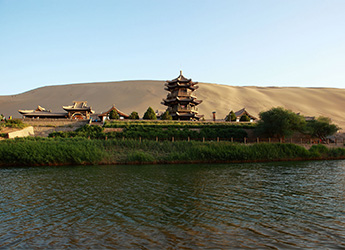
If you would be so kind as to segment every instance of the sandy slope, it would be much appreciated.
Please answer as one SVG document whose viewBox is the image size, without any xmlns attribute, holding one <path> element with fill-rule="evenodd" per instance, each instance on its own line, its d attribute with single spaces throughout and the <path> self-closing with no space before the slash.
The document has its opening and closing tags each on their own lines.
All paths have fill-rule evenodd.
<svg viewBox="0 0 345 250">
<path fill-rule="evenodd" d="M 212 111 L 216 111 L 217 119 L 224 118 L 231 109 L 236 111 L 244 107 L 253 115 L 257 116 L 260 111 L 266 110 L 272 107 L 281 106 L 303 114 L 309 116 L 319 116 L 321 115 L 331 117 L 334 122 L 345 129 L 345 89 L 325 88 L 272 87 L 239 87 L 205 83 L 199 83 L 199 89 L 195 92 L 199 99 L 203 100 L 203 103 L 199 105 L 199 114 L 204 114 L 206 119 L 211 119 L 212 115 Z M 74 101 L 81 101 L 86 100 L 93 109 L 98 113 L 108 110 L 114 103 L 117 108 L 124 112 L 138 111 L 141 117 L 149 105 L 155 110 L 164 110 L 166 107 L 160 104 L 161 100 L 166 97 L 167 93 L 164 89 L 164 81 L 122 81 L 116 82 L 76 84 L 44 87 L 32 90 L 21 94 L 9 96 L 0 96 L 0 112 L 6 116 L 20 117 L 17 109 L 33 109 L 40 105 L 55 112 L 63 112 L 62 105 L 70 105 Z"/>
</svg>

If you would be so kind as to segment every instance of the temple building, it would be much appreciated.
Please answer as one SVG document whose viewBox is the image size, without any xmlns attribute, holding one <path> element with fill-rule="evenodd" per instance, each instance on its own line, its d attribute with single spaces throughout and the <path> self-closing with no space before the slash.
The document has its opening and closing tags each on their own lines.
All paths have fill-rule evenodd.
<svg viewBox="0 0 345 250">
<path fill-rule="evenodd" d="M 47 119 L 47 118 L 52 119 L 67 118 L 68 113 L 55 113 L 50 110 L 48 110 L 38 105 L 36 109 L 34 110 L 18 110 L 19 113 L 22 114 L 23 118 Z"/>
<path fill-rule="evenodd" d="M 90 119 L 90 114 L 93 114 L 94 112 L 91 107 L 87 106 L 87 102 L 85 101 L 74 101 L 72 106 L 63 106 L 63 109 L 68 112 L 68 118 L 77 119 Z"/>
<path fill-rule="evenodd" d="M 249 122 L 253 122 L 257 120 L 257 118 L 247 112 L 245 108 L 243 108 L 240 110 L 235 112 L 236 119 L 236 123 L 237 122 L 241 121 L 241 117 L 245 115 L 247 115 L 249 118 L 250 119 Z"/>
<path fill-rule="evenodd" d="M 199 100 L 196 100 L 196 96 L 192 93 L 200 86 L 196 86 L 197 82 L 194 82 L 190 79 L 185 78 L 182 74 L 182 71 L 180 71 L 180 75 L 176 78 L 165 83 L 165 90 L 169 91 L 167 98 L 163 100 L 162 104 L 168 107 L 167 109 L 174 120 L 199 120 L 201 116 L 198 116 L 198 109 L 195 107 L 203 101 Z"/>
<path fill-rule="evenodd" d="M 98 115 L 98 117 L 99 117 L 101 121 L 103 121 L 107 119 L 109 119 L 110 112 L 113 110 L 114 110 L 118 113 L 119 117 L 119 119 L 129 119 L 129 115 L 126 114 L 115 107 L 115 105 L 113 105 L 109 110 Z"/>
</svg>

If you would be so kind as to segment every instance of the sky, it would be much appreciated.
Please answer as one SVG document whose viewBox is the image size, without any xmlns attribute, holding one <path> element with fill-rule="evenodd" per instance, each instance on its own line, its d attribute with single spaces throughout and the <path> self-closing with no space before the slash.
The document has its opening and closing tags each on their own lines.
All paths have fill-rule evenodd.
<svg viewBox="0 0 345 250">
<path fill-rule="evenodd" d="M 184 75 L 196 81 L 241 86 L 284 86 L 345 88 L 345 0 L 139 0 L 0 0 L 0 95 L 9 95 L 22 93 L 38 87 L 63 84 L 131 80 L 168 80 L 177 77 L 182 69 Z"/>
</svg>

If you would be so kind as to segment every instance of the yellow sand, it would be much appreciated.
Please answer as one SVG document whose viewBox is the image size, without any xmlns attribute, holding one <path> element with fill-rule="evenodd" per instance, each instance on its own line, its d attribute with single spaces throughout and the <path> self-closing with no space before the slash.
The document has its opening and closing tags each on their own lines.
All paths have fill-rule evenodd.
<svg viewBox="0 0 345 250">
<path fill-rule="evenodd" d="M 212 119 L 212 111 L 216 111 L 216 119 L 223 119 L 230 110 L 236 111 L 244 107 L 253 115 L 258 117 L 259 112 L 267 110 L 273 107 L 281 106 L 307 116 L 327 116 L 331 118 L 333 122 L 345 129 L 345 89 L 325 88 L 274 87 L 242 87 L 203 83 L 199 83 L 199 89 L 195 91 L 196 96 L 203 101 L 199 106 L 199 113 L 205 115 L 205 119 Z M 88 101 L 88 104 L 98 113 L 106 111 L 114 104 L 119 109 L 124 112 L 129 113 L 136 110 L 141 117 L 146 109 L 150 106 L 155 110 L 165 110 L 166 107 L 160 104 L 162 99 L 166 97 L 167 93 L 164 89 L 164 81 L 123 81 L 117 82 L 75 84 L 44 87 L 32 90 L 21 94 L 9 96 L 0 96 L 0 112 L 6 116 L 21 117 L 17 110 L 22 109 L 35 109 L 38 105 L 56 112 L 63 112 L 62 105 L 71 105 L 73 101 Z"/>
</svg>

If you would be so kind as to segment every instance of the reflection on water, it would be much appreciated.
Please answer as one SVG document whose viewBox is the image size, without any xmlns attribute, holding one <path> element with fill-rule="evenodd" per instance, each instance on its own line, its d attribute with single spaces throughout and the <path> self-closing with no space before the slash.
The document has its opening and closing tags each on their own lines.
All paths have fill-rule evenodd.
<svg viewBox="0 0 345 250">
<path fill-rule="evenodd" d="M 142 249 L 163 248 L 189 248 L 193 249 L 216 248 L 340 248 L 345 246 L 345 161 L 331 161 L 329 162 L 302 162 L 225 165 L 165 165 L 143 166 L 91 166 L 69 167 L 12 168 L 0 169 L 1 188 L 0 201 L 0 248 L 138 248 Z"/>
</svg>

